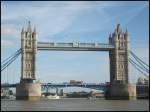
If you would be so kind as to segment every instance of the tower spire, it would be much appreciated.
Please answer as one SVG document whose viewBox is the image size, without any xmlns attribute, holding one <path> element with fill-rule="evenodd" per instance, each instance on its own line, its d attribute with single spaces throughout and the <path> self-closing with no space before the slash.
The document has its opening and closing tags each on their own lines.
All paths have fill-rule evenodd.
<svg viewBox="0 0 150 112">
<path fill-rule="evenodd" d="M 111 38 L 111 32 L 109 35 L 109 38 Z"/>
<path fill-rule="evenodd" d="M 128 41 L 128 31 L 126 27 L 126 30 L 124 34 L 126 41 Z"/>
<path fill-rule="evenodd" d="M 22 27 L 22 29 L 21 33 L 24 33 L 24 27 Z"/>
<path fill-rule="evenodd" d="M 119 34 L 121 29 L 120 28 L 120 24 L 117 24 L 117 31 Z"/>
<path fill-rule="evenodd" d="M 30 21 L 28 21 L 28 25 L 27 32 L 32 32 Z"/>
<path fill-rule="evenodd" d="M 34 25 L 34 33 L 36 33 L 36 27 Z"/>
<path fill-rule="evenodd" d="M 118 33 L 117 34 L 117 29 L 115 29 L 114 34 L 117 35 Z"/>
<path fill-rule="evenodd" d="M 128 31 L 126 27 L 126 29 L 125 34 L 128 35 Z"/>
</svg>

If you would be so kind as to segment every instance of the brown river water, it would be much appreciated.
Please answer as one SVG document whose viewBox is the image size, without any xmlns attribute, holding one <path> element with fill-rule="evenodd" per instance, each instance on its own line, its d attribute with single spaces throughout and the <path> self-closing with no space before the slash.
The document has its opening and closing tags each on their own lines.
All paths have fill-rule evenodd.
<svg viewBox="0 0 150 112">
<path fill-rule="evenodd" d="M 149 100 L 113 100 L 95 99 L 77 98 L 66 98 L 62 99 L 45 99 L 38 101 L 27 101 L 9 100 L 1 100 L 1 111 L 75 111 L 73 110 L 80 111 L 124 111 L 122 110 L 129 111 L 149 111 Z"/>
</svg>

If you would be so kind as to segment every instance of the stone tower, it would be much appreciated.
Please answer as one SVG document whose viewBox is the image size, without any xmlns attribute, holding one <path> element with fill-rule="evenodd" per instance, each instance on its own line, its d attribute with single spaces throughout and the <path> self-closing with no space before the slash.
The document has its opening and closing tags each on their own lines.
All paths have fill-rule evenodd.
<svg viewBox="0 0 150 112">
<path fill-rule="evenodd" d="M 21 36 L 21 47 L 22 51 L 21 66 L 21 75 L 20 84 L 17 85 L 16 90 L 16 99 L 19 100 L 35 100 L 40 99 L 41 95 L 41 87 L 40 83 L 33 81 L 36 80 L 36 72 L 35 74 L 36 64 L 35 65 L 36 60 L 37 44 L 36 40 L 37 36 L 35 27 L 33 32 L 31 27 L 30 22 L 28 22 L 28 26 L 26 30 L 22 29 Z"/>
<path fill-rule="evenodd" d="M 118 24 L 116 29 L 115 29 L 114 33 L 110 34 L 109 39 L 109 44 L 110 44 L 114 45 L 115 49 L 109 52 L 110 64 L 110 82 L 113 83 L 118 83 L 122 84 L 120 83 L 128 84 L 128 71 L 129 73 L 128 66 L 128 42 L 129 44 L 128 37 L 128 31 L 123 32 L 120 26 L 120 24 Z"/>
<path fill-rule="evenodd" d="M 128 44 L 129 42 L 128 31 L 123 32 L 120 26 L 120 24 L 118 24 L 116 29 L 115 29 L 114 33 L 110 34 L 109 39 L 109 44 L 113 45 L 115 48 L 113 50 L 109 51 L 110 67 L 110 81 L 111 85 L 108 91 L 108 99 L 136 99 L 136 86 L 128 82 L 128 74 L 129 70 L 128 67 Z"/>
<path fill-rule="evenodd" d="M 21 70 L 21 82 L 34 82 L 32 81 L 36 79 L 35 75 L 36 75 L 35 71 L 36 67 L 35 61 L 36 63 L 36 56 L 37 48 L 36 37 L 37 39 L 37 36 L 35 27 L 33 32 L 31 27 L 30 20 L 28 23 L 28 26 L 26 30 L 25 31 L 23 27 L 22 29 L 21 36 L 21 42 L 22 54 L 21 63 L 22 61 Z"/>
</svg>

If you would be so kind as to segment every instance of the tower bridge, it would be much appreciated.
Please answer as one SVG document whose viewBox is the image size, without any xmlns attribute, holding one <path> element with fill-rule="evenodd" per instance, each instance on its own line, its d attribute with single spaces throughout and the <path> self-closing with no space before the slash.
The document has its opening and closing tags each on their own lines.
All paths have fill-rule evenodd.
<svg viewBox="0 0 150 112">
<path fill-rule="evenodd" d="M 123 32 L 119 23 L 113 33 L 110 34 L 108 43 L 87 43 L 75 42 L 65 43 L 45 42 L 37 42 L 37 34 L 36 29 L 32 30 L 30 22 L 29 23 L 27 29 L 22 28 L 21 35 L 21 48 L 18 53 L 13 56 L 8 62 L 4 63 L 1 69 L 1 71 L 3 70 L 12 63 L 19 54 L 21 54 L 21 74 L 20 83 L 16 85 L 16 99 L 25 99 L 36 98 L 34 99 L 40 98 L 41 94 L 41 84 L 39 83 L 35 83 L 34 80 L 36 80 L 36 55 L 38 50 L 47 50 L 51 51 L 55 50 L 60 51 L 107 51 L 109 52 L 110 68 L 110 82 L 111 86 L 109 88 L 107 92 L 107 95 L 109 99 L 126 99 L 135 98 L 136 96 L 136 86 L 129 83 L 128 75 L 129 71 L 128 65 L 129 55 L 129 38 L 128 31 Z"/>
<path fill-rule="evenodd" d="M 128 36 L 128 32 L 122 32 L 121 27 L 120 29 L 120 24 L 118 24 L 116 29 L 115 29 L 114 33 L 110 34 L 109 39 L 109 43 L 107 44 L 93 43 L 49 43 L 39 42 L 37 43 L 36 33 L 36 29 L 32 30 L 31 26 L 29 21 L 27 30 L 22 29 L 21 36 L 22 61 L 21 59 L 22 64 L 20 85 L 18 85 L 16 89 L 16 94 L 18 99 L 25 96 L 29 97 L 33 95 L 36 96 L 40 96 L 41 86 L 38 84 L 33 82 L 36 78 L 36 72 L 35 74 L 36 68 L 36 63 L 35 65 L 36 60 L 36 56 L 37 50 L 46 50 L 73 51 L 109 51 L 110 65 L 110 82 L 115 85 L 110 89 L 111 91 L 110 93 L 111 97 L 119 97 L 119 96 L 123 97 L 127 97 L 131 96 L 129 92 L 132 92 L 133 97 L 135 94 L 135 89 L 131 89 L 134 90 L 134 91 L 128 90 L 129 87 L 128 82 L 128 42 L 129 44 Z M 23 88 L 27 88 L 27 90 L 25 89 Z M 29 92 L 32 91 L 34 92 Z"/>
</svg>

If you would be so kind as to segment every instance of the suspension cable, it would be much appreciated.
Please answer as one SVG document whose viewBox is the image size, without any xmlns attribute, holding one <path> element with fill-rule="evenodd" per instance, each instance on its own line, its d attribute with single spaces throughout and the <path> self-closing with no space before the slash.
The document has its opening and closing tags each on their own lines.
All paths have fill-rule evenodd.
<svg viewBox="0 0 150 112">
<path fill-rule="evenodd" d="M 21 53 L 17 53 L 17 54 L 7 61 L 6 63 L 2 64 L 2 68 L 8 64 L 12 59 L 13 61 L 13 57 L 14 58 Z"/>
<path fill-rule="evenodd" d="M 7 60 L 7 62 L 5 62 L 6 60 L 3 61 L 4 64 L 2 64 L 2 68 L 3 68 L 3 66 L 4 66 L 17 55 L 21 53 L 21 49 L 18 50 L 18 51 L 15 53 L 15 55 L 8 60 Z M 8 59 L 8 58 L 7 59 Z M 4 62 L 5 62 L 5 63 Z"/>
<path fill-rule="evenodd" d="M 140 62 L 144 63 L 142 65 L 144 64 L 145 65 L 148 67 L 150 66 L 147 64 L 139 58 L 131 51 L 129 51 L 134 58 Z"/>
<path fill-rule="evenodd" d="M 10 60 L 3 65 L 1 71 L 2 71 L 7 67 L 20 55 L 21 51 L 20 52 L 16 54 L 13 58 L 10 59 L 12 60 Z"/>
<path fill-rule="evenodd" d="M 8 64 L 4 66 L 1 70 L 2 71 L 12 63 L 19 55 L 20 54 L 16 55 L 16 57 L 14 57 L 11 61 L 10 59 L 9 63 L 6 63 Z"/>
<path fill-rule="evenodd" d="M 19 55 L 18 53 L 17 55 L 10 60 L 8 60 L 10 61 L 6 63 L 2 68 L 2 69 L 10 65 Z"/>
<path fill-rule="evenodd" d="M 18 50 L 12 55 L 7 58 L 0 63 L 3 63 L 9 59 L 10 58 L 14 56 L 19 52 L 20 52 L 21 48 Z"/>
<path fill-rule="evenodd" d="M 21 51 L 19 52 L 9 60 L 5 63 L 2 65 L 2 68 L 8 65 L 10 61 L 14 59 L 15 57 L 21 53 Z"/>
<path fill-rule="evenodd" d="M 137 58 L 132 55 L 137 62 L 141 65 L 141 67 L 147 71 L 149 71 Z"/>
<path fill-rule="evenodd" d="M 135 62 L 130 58 L 128 59 L 130 60 L 137 66 L 144 71 L 148 73 L 149 73 L 149 71 L 144 69 Z"/>
<path fill-rule="evenodd" d="M 129 61 L 137 70 L 143 74 L 144 74 L 144 76 L 148 77 L 148 75 L 146 74 L 137 67 L 129 58 Z"/>
</svg>

